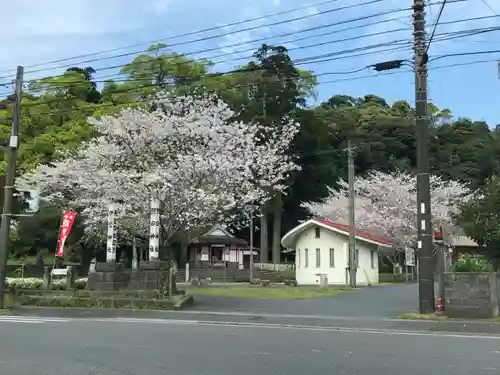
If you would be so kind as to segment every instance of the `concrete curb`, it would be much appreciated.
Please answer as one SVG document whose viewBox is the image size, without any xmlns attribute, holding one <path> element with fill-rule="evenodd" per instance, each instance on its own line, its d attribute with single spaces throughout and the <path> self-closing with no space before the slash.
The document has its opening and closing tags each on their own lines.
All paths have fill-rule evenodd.
<svg viewBox="0 0 500 375">
<path fill-rule="evenodd" d="M 173 309 L 176 310 L 181 310 L 185 309 L 191 305 L 195 303 L 194 298 L 192 295 L 187 295 L 189 296 L 184 296 L 181 300 L 174 304 Z"/>
</svg>

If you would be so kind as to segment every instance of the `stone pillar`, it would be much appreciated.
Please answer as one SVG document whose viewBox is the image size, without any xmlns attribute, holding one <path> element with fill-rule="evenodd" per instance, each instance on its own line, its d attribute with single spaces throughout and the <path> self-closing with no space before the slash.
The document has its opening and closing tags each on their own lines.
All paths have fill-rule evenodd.
<svg viewBox="0 0 500 375">
<path fill-rule="evenodd" d="M 244 251 L 242 250 L 237 250 L 238 264 L 238 268 L 240 269 L 244 269 Z"/>
<path fill-rule="evenodd" d="M 89 274 L 97 272 L 96 271 L 96 265 L 97 261 L 95 257 L 93 257 L 91 261 L 89 266 L 89 270 L 88 272 Z"/>
<path fill-rule="evenodd" d="M 47 266 L 45 266 L 44 269 L 43 284 L 45 289 L 50 289 L 51 287 L 51 277 L 50 275 L 51 267 Z"/>
<path fill-rule="evenodd" d="M 160 202 L 156 199 L 151 199 L 150 228 L 149 253 L 149 261 L 154 261 L 159 259 L 159 254 L 160 232 Z"/>
<path fill-rule="evenodd" d="M 136 238 L 135 233 L 132 240 L 132 269 L 136 269 L 138 268 L 139 258 L 137 247 Z"/>
<path fill-rule="evenodd" d="M 71 290 L 72 286 L 72 282 L 74 271 L 73 266 L 69 265 L 67 267 L 67 275 L 65 281 L 66 286 L 66 290 Z"/>
<path fill-rule="evenodd" d="M 117 243 L 116 232 L 116 209 L 113 204 L 109 206 L 108 213 L 107 243 L 106 263 L 116 263 L 116 247 Z"/>
</svg>

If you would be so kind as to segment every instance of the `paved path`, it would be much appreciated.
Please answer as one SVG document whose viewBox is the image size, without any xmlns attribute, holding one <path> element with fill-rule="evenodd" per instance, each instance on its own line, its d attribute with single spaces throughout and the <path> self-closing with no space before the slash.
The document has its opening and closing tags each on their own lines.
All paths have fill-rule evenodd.
<svg viewBox="0 0 500 375">
<path fill-rule="evenodd" d="M 341 331 L 324 328 L 294 328 L 262 326 L 221 326 L 191 322 L 115 320 L 93 320 L 6 318 L 0 319 L 0 368 L 2 374 L 15 375 L 158 375 L 162 374 L 191 375 L 245 375 L 280 374 L 293 375 L 314 374 L 357 375 L 424 375 L 435 374 L 458 375 L 495 375 L 500 373 L 500 336 L 392 332 L 380 330 L 367 331 L 351 329 Z"/>
<path fill-rule="evenodd" d="M 418 284 L 413 283 L 409 284 L 397 284 L 385 286 L 380 286 L 341 293 L 335 296 L 315 299 L 293 300 L 263 299 L 249 299 L 213 296 L 195 296 L 196 304 L 193 309 L 197 311 L 230 311 L 260 313 L 285 314 L 289 313 L 298 314 L 314 314 L 336 316 L 375 317 L 379 318 L 394 317 L 400 314 L 418 309 Z"/>
</svg>

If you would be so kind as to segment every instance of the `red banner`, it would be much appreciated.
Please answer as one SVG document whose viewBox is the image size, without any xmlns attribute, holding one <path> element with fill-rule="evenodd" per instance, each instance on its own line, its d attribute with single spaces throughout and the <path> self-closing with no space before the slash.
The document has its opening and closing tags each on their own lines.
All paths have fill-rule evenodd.
<svg viewBox="0 0 500 375">
<path fill-rule="evenodd" d="M 61 224 L 57 249 L 56 254 L 57 257 L 63 257 L 64 253 L 64 248 L 65 242 L 69 234 L 73 224 L 76 216 L 76 212 L 64 212 Z"/>
</svg>

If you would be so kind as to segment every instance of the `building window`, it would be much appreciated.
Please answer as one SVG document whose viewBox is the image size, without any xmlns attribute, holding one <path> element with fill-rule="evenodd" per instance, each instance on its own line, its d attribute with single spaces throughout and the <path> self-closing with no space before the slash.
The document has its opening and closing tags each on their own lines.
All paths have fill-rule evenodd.
<svg viewBox="0 0 500 375">
<path fill-rule="evenodd" d="M 308 249 L 305 249 L 304 252 L 305 259 L 304 264 L 305 269 L 307 266 L 308 268 Z"/>
<path fill-rule="evenodd" d="M 355 263 L 357 266 L 357 268 L 361 267 L 359 266 L 360 262 L 359 253 L 359 249 L 356 249 L 355 262 Z"/>
<path fill-rule="evenodd" d="M 376 268 L 376 263 L 377 259 L 376 255 L 377 255 L 376 251 L 371 251 L 371 268 L 374 269 Z"/>
<path fill-rule="evenodd" d="M 320 229 L 322 228 L 318 227 L 315 227 L 315 238 L 320 238 Z"/>
<path fill-rule="evenodd" d="M 335 257 L 334 250 L 335 249 L 331 248 L 329 250 L 329 260 L 330 268 L 334 268 L 335 266 Z"/>
<path fill-rule="evenodd" d="M 297 268 L 301 267 L 300 266 L 300 249 L 297 249 L 296 253 L 297 263 L 296 261 L 297 265 Z"/>
<path fill-rule="evenodd" d="M 319 248 L 317 248 L 316 251 L 316 268 L 320 268 L 321 266 L 321 253 Z"/>
</svg>

